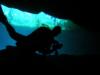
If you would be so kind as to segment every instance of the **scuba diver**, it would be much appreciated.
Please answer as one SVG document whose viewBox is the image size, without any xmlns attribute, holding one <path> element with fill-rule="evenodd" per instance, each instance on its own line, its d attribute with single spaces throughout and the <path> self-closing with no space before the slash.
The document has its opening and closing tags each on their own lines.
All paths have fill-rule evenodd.
<svg viewBox="0 0 100 75">
<path fill-rule="evenodd" d="M 36 30 L 29 35 L 28 36 L 24 36 L 16 32 L 12 26 L 8 23 L 7 19 L 3 13 L 1 6 L 0 9 L 0 21 L 3 22 L 3 23 L 5 26 L 9 34 L 13 39 L 17 41 L 16 45 L 17 47 L 16 46 L 17 51 L 19 54 L 20 57 L 21 55 L 23 59 L 26 55 L 26 59 L 28 57 L 32 57 L 32 51 L 34 54 L 37 50 L 38 51 L 44 55 L 50 54 L 51 53 L 55 51 L 56 55 L 57 53 L 57 49 L 61 48 L 62 46 L 62 44 L 61 44 L 56 40 L 53 38 L 56 36 L 61 32 L 61 28 L 60 26 L 56 26 L 53 30 L 51 30 L 47 27 L 41 27 Z"/>
<path fill-rule="evenodd" d="M 53 30 L 47 29 L 49 28 L 41 27 L 36 30 L 38 31 L 39 29 L 44 31 L 43 32 L 43 33 L 38 32 L 41 33 L 38 35 L 41 37 L 39 42 L 40 44 L 38 45 L 42 45 L 38 47 L 40 47 L 40 50 L 37 50 L 40 52 L 44 54 L 42 55 L 47 55 L 53 53 L 51 52 L 55 52 L 55 55 L 58 55 L 58 51 L 57 50 L 61 48 L 63 45 L 56 40 L 55 37 L 59 34 L 61 33 L 61 27 L 60 26 L 56 26 Z M 44 30 L 40 28 L 42 28 L 46 29 Z M 41 41 L 41 42 L 40 43 L 40 41 Z"/>
</svg>

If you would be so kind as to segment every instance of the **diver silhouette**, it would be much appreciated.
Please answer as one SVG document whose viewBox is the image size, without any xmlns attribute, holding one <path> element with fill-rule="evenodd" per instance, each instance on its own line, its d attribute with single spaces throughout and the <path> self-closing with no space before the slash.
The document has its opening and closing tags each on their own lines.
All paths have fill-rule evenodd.
<svg viewBox="0 0 100 75">
<path fill-rule="evenodd" d="M 0 21 L 5 25 L 7 30 L 9 34 L 13 39 L 17 41 L 16 45 L 17 47 L 16 46 L 17 51 L 19 54 L 19 56 L 22 56 L 22 59 L 25 58 L 26 55 L 26 59 L 28 56 L 29 58 L 32 57 L 32 53 L 35 53 L 37 51 L 41 53 L 43 54 L 41 55 L 46 55 L 51 53 L 54 52 L 55 52 L 56 55 L 57 53 L 57 49 L 61 48 L 62 47 L 62 43 L 61 45 L 57 40 L 54 39 L 55 35 L 56 37 L 59 33 L 60 35 L 61 29 L 61 27 L 60 26 L 56 26 L 53 30 L 51 30 L 47 27 L 41 27 L 36 30 L 29 35 L 28 36 L 24 36 L 16 32 L 12 26 L 8 23 L 7 19 L 4 15 L 1 8 L 0 6 L 0 18 L 1 16 Z"/>
<path fill-rule="evenodd" d="M 38 31 L 39 35 L 37 38 L 39 39 L 35 42 L 39 41 L 37 42 L 39 42 L 38 45 L 41 45 L 36 47 L 38 48 L 39 46 L 40 49 L 41 50 L 37 50 L 42 53 L 44 54 L 42 55 L 47 55 L 53 52 L 55 52 L 56 55 L 58 55 L 57 49 L 60 49 L 62 46 L 62 44 L 57 41 L 54 37 L 55 37 L 59 34 L 61 33 L 61 27 L 60 26 L 56 26 L 53 30 L 48 29 L 50 28 L 42 27 L 39 28 L 35 31 Z M 39 32 L 39 30 L 41 31 L 43 32 Z M 35 32 L 34 31 L 34 33 L 35 33 Z"/>
</svg>

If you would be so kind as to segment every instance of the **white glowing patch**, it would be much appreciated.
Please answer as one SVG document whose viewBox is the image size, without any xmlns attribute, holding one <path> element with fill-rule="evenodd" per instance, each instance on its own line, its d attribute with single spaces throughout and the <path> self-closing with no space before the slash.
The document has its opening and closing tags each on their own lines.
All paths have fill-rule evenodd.
<svg viewBox="0 0 100 75">
<path fill-rule="evenodd" d="M 41 12 L 38 14 L 36 14 L 25 12 L 22 11 L 14 8 L 10 8 L 3 5 L 1 5 L 4 13 L 6 16 L 8 20 L 8 21 L 11 25 L 18 26 L 26 27 L 37 28 L 41 26 L 47 26 L 52 29 L 53 28 L 58 25 L 62 27 L 62 30 L 65 30 L 66 29 L 66 25 L 68 25 L 67 22 L 68 24 L 68 20 L 59 19 L 49 15 L 43 12 Z M 42 25 L 43 24 L 45 25 Z"/>
</svg>

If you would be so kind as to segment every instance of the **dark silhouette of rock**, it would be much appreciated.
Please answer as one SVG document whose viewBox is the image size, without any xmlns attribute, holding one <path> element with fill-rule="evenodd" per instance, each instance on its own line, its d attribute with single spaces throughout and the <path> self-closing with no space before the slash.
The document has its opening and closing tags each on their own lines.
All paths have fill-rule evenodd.
<svg viewBox="0 0 100 75">
<path fill-rule="evenodd" d="M 24 0 L 18 1 L 20 0 L 13 0 L 15 1 L 10 0 L 4 1 L 6 0 L 0 0 L 0 3 L 6 5 L 6 6 L 16 8 L 21 10 L 26 11 L 33 13 L 40 13 L 38 12 L 42 11 L 50 15 L 60 18 L 64 19 L 68 19 L 72 20 L 72 21 L 80 26 L 85 29 L 89 31 L 99 31 L 99 27 L 98 26 L 100 25 L 96 24 L 100 21 L 97 21 L 96 17 L 97 18 L 99 14 L 98 15 L 99 10 L 97 9 L 99 8 L 98 4 L 99 6 L 98 2 L 94 1 L 91 1 L 91 5 L 89 1 L 88 2 L 86 1 L 82 2 L 80 1 L 64 0 L 58 0 L 60 1 L 56 0 L 55 1 L 49 0 L 41 0 L 43 1 L 37 0 L 30 1 L 28 0 Z M 93 4 L 95 5 L 97 6 L 93 6 Z M 96 12 L 93 12 L 94 11 Z"/>
</svg>

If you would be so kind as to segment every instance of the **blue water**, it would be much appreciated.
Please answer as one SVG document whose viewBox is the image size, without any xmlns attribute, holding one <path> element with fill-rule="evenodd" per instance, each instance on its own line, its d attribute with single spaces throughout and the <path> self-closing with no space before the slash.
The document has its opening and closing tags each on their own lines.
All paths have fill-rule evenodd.
<svg viewBox="0 0 100 75">
<path fill-rule="evenodd" d="M 42 23 L 46 25 L 51 28 L 51 29 L 57 25 L 58 22 L 62 28 L 62 32 L 56 39 L 62 43 L 63 43 L 63 48 L 59 50 L 59 54 L 82 54 L 95 53 L 96 47 L 97 46 L 96 43 L 96 37 L 93 35 L 96 33 L 86 31 L 85 29 L 81 29 L 83 28 L 76 25 L 74 25 L 71 21 L 59 19 L 46 14 L 42 12 L 39 14 L 33 14 L 25 12 L 23 12 L 19 10 L 12 8 L 13 9 L 3 6 L 3 11 L 7 18 L 9 22 L 13 27 L 16 31 L 17 32 L 21 34 L 26 36 L 27 35 L 28 35 L 33 31 L 39 27 L 40 27 Z M 16 41 L 11 38 L 8 33 L 5 27 L 1 22 L 0 25 L 0 50 L 7 48 L 5 47 L 9 45 L 13 46 L 16 46 Z M 66 23 L 63 22 L 67 21 L 66 22 Z"/>
<path fill-rule="evenodd" d="M 94 50 L 95 50 L 96 43 L 94 38 L 92 32 L 88 32 L 84 30 L 78 28 L 78 29 L 71 31 L 69 31 L 65 30 L 67 31 L 62 31 L 62 33 L 55 39 L 60 40 L 58 41 L 64 44 L 62 45 L 64 45 L 62 49 L 59 50 L 59 53 L 62 54 L 83 54 L 90 53 Z M 5 46 L 11 45 L 15 46 L 16 41 L 11 38 L 8 33 L 5 27 L 6 26 L 4 26 L 0 24 L 0 49 L 3 49 L 7 47 Z M 26 27 L 21 28 L 23 27 L 14 27 L 18 33 L 19 33 L 23 35 L 29 35 L 32 31 L 34 29 Z"/>
</svg>

